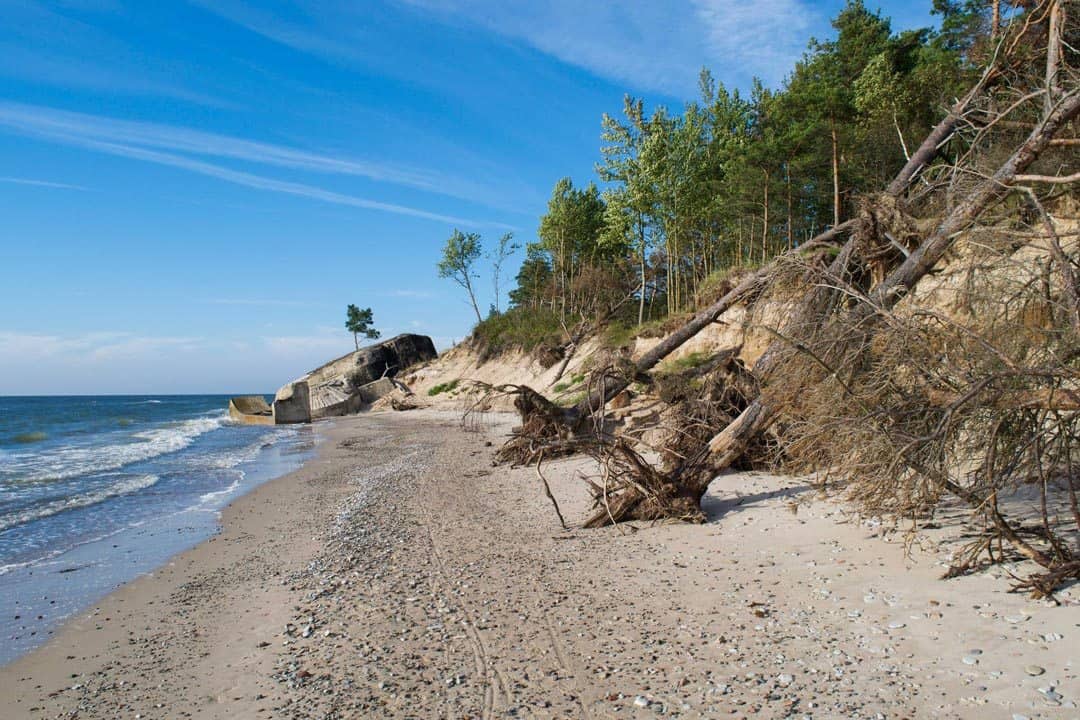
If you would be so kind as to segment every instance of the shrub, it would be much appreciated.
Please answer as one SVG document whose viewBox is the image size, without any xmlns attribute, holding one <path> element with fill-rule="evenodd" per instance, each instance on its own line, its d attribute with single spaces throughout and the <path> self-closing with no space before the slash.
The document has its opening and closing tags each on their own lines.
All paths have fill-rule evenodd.
<svg viewBox="0 0 1080 720">
<path fill-rule="evenodd" d="M 557 314 L 549 309 L 520 307 L 514 307 L 502 313 L 495 313 L 476 325 L 470 339 L 483 361 L 509 350 L 520 350 L 526 352 L 547 351 L 541 354 L 550 355 L 548 366 L 554 364 L 562 355 L 554 349 L 561 347 L 564 334 Z"/>
<path fill-rule="evenodd" d="M 443 393 L 452 391 L 457 388 L 460 381 L 459 379 L 454 379 L 454 380 L 444 383 L 437 384 L 428 390 L 427 394 L 430 396 L 435 396 Z"/>
<path fill-rule="evenodd" d="M 702 365 L 709 360 L 711 356 L 707 352 L 695 351 L 678 358 L 669 360 L 665 362 L 662 368 L 662 372 L 668 374 L 677 374 L 694 369 Z"/>
</svg>

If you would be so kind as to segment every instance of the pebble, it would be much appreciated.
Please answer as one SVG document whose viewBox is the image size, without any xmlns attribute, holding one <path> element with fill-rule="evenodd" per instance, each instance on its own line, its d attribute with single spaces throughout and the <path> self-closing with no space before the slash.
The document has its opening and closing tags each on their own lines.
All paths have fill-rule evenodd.
<svg viewBox="0 0 1080 720">
<path fill-rule="evenodd" d="M 1025 667 L 1025 672 L 1030 676 L 1039 676 L 1045 673 L 1045 669 L 1043 667 L 1035 665 L 1029 665 Z"/>
<path fill-rule="evenodd" d="M 888 629 L 901 629 L 906 627 L 906 623 L 899 621 L 895 621 L 888 624 Z"/>
<path fill-rule="evenodd" d="M 1055 705 L 1060 705 L 1063 698 L 1063 696 L 1055 691 L 1053 687 L 1048 687 L 1044 688 L 1039 688 L 1039 691 L 1048 702 Z"/>
<path fill-rule="evenodd" d="M 979 662 L 978 658 L 971 655 L 967 655 L 962 658 L 962 661 L 964 664 L 973 666 L 978 664 Z"/>
<path fill-rule="evenodd" d="M 777 684 L 781 687 L 788 687 L 794 681 L 794 677 L 790 674 L 781 674 L 777 676 Z"/>
<path fill-rule="evenodd" d="M 1005 621 L 1012 624 L 1018 624 L 1027 621 L 1029 618 L 1029 616 L 1023 615 L 1012 615 L 1003 617 Z"/>
<path fill-rule="evenodd" d="M 1056 633 L 1047 633 L 1042 636 L 1043 640 L 1047 642 L 1054 642 L 1063 639 L 1063 635 Z"/>
<path fill-rule="evenodd" d="M 651 702 L 648 698 L 639 695 L 633 700 L 633 705 L 640 708 L 645 708 L 649 706 Z"/>
</svg>

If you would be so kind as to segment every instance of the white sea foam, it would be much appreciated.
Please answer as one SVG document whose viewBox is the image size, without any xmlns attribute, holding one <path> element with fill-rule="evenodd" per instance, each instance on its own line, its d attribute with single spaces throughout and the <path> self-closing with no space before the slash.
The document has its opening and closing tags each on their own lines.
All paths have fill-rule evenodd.
<svg viewBox="0 0 1080 720">
<path fill-rule="evenodd" d="M 145 474 L 126 478 L 94 491 L 65 497 L 6 514 L 0 515 L 0 531 L 66 511 L 99 503 L 113 497 L 130 493 L 149 487 L 158 482 L 159 476 L 151 474 Z"/>
<path fill-rule="evenodd" d="M 217 501 L 217 500 L 234 492 L 240 487 L 240 484 L 245 475 L 244 471 L 236 471 L 238 476 L 230 485 L 223 489 L 206 493 L 201 495 L 199 504 L 194 509 L 200 509 Z"/>
<path fill-rule="evenodd" d="M 20 483 L 62 480 L 105 471 L 115 470 L 130 464 L 180 450 L 190 445 L 197 437 L 220 427 L 225 423 L 225 415 L 220 413 L 213 417 L 201 417 L 180 422 L 174 425 L 140 432 L 131 435 L 132 441 L 93 446 L 68 446 L 37 453 L 12 453 L 5 464 L 5 470 L 13 474 Z"/>
</svg>

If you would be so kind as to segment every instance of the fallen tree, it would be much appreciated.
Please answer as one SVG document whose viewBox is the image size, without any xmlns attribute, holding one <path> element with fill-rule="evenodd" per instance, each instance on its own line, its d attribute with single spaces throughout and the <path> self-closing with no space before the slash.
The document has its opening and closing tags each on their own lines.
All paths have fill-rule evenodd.
<svg viewBox="0 0 1080 720">
<path fill-rule="evenodd" d="M 932 131 L 881 195 L 867 199 L 864 212 L 749 276 L 631 365 L 603 370 L 594 377 L 588 398 L 572 409 L 547 412 L 546 439 L 532 435 L 530 442 L 589 435 L 603 470 L 602 482 L 593 485 L 597 511 L 585 523 L 592 527 L 629 520 L 701 519 L 699 502 L 712 479 L 738 462 L 779 420 L 791 425 L 776 433 L 788 454 L 814 458 L 819 469 L 852 454 L 849 448 L 822 449 L 826 438 L 814 422 L 836 429 L 844 423 L 861 426 L 847 435 L 871 443 L 888 463 L 869 463 L 843 475 L 849 482 L 863 475 L 865 506 L 914 517 L 946 496 L 955 496 L 989 519 L 990 535 L 1046 568 L 1045 574 L 1020 585 L 1044 593 L 1077 569 L 1073 550 L 1056 535 L 1046 508 L 1051 486 L 1065 477 L 1078 531 L 1080 527 L 1073 476 L 1080 450 L 1071 406 L 1076 394 L 1076 331 L 1080 323 L 1075 257 L 1064 251 L 1039 193 L 1024 183 L 1054 187 L 1077 182 L 1067 167 L 1070 155 L 1047 156 L 1047 150 L 1071 147 L 1072 137 L 1061 137 L 1080 115 L 1075 22 L 1060 0 L 1047 0 L 1027 9 L 1011 30 L 1002 33 L 995 56 L 981 78 Z M 1053 314 L 1055 356 L 1035 362 L 996 336 L 967 344 L 980 361 L 969 366 L 969 376 L 941 387 L 885 393 L 880 388 L 904 385 L 900 370 L 918 378 L 921 370 L 901 361 L 908 351 L 936 369 L 943 348 L 972 329 L 924 332 L 921 323 L 897 313 L 897 306 L 912 295 L 965 233 L 1027 222 L 1049 243 L 1048 262 L 1058 266 L 1059 291 L 1044 294 L 1065 311 Z M 758 390 L 736 413 L 720 412 L 671 442 L 694 436 L 698 447 L 687 447 L 663 469 L 654 468 L 626 442 L 605 435 L 603 405 L 729 309 L 764 291 L 781 276 L 790 281 L 792 266 L 804 271 L 803 296 L 782 328 L 767 328 L 775 339 L 751 370 Z M 1010 524 L 997 504 L 1003 489 L 1024 481 L 1041 481 L 1041 521 L 1036 531 Z M 890 491 L 878 479 L 898 473 L 911 478 L 907 498 L 885 500 Z M 797 406 L 804 396 L 817 397 L 819 409 L 850 405 L 852 412 L 835 412 L 836 422 Z M 948 468 L 961 460 L 973 462 L 983 479 L 958 481 Z M 904 406 L 931 425 L 918 436 L 898 413 Z M 830 246 L 835 257 L 824 268 L 805 262 L 807 254 Z M 911 231 L 912 216 L 938 217 L 926 235 Z M 951 160 L 931 165 L 951 137 L 957 147 Z M 921 175 L 926 186 L 907 196 L 913 179 Z M 1041 72 L 1030 62 L 1033 54 L 1044 60 Z M 961 414 L 965 436 L 951 422 Z M 1031 172 L 1041 160 L 1051 171 Z M 715 431 L 701 439 L 702 426 Z M 898 338 L 920 346 L 894 344 Z M 883 345 L 895 355 L 879 355 Z"/>
</svg>

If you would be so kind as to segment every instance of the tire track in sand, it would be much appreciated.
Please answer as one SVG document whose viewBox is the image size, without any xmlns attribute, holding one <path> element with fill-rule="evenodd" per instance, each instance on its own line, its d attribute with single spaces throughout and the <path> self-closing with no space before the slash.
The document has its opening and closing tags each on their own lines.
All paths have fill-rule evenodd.
<svg viewBox="0 0 1080 720">
<path fill-rule="evenodd" d="M 544 623 L 549 642 L 559 666 L 572 680 L 575 691 L 575 696 L 582 713 L 582 717 L 588 719 L 593 716 L 584 700 L 578 674 L 573 664 L 566 654 L 551 615 L 548 611 L 543 610 Z M 534 576 L 533 581 L 534 588 L 537 594 L 542 596 L 546 594 L 539 579 Z"/>
<path fill-rule="evenodd" d="M 492 720 L 497 691 L 496 684 L 503 686 L 504 682 L 501 676 L 495 669 L 489 658 L 483 639 L 476 627 L 474 618 L 465 601 L 461 600 L 458 604 L 465 618 L 463 623 L 473 653 L 475 670 L 478 677 L 482 678 L 483 686 L 481 713 L 482 720 Z M 430 517 L 425 511 L 424 522 L 442 582 L 446 590 L 445 594 L 449 602 L 450 578 L 441 548 L 434 534 Z M 507 687 L 502 687 L 504 698 L 510 699 Z"/>
</svg>

